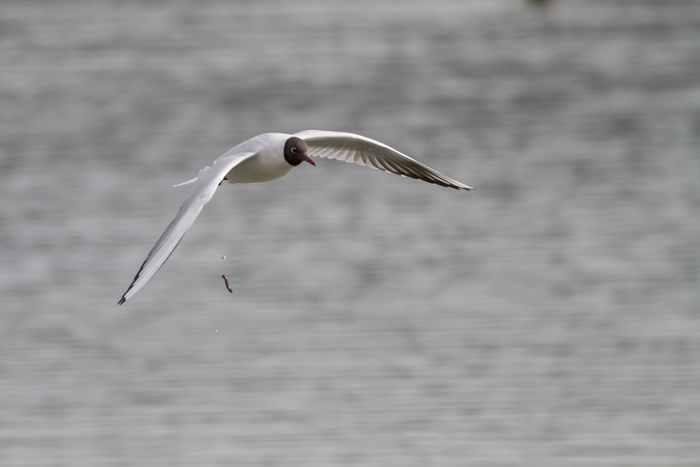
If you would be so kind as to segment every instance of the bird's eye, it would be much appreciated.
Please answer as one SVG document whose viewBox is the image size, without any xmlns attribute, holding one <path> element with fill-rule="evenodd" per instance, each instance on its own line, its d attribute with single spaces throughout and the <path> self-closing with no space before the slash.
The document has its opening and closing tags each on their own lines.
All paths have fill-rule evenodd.
<svg viewBox="0 0 700 467">
<path fill-rule="evenodd" d="M 298 152 L 298 148 L 296 147 L 292 147 L 291 150 L 292 153 L 296 153 Z"/>
</svg>

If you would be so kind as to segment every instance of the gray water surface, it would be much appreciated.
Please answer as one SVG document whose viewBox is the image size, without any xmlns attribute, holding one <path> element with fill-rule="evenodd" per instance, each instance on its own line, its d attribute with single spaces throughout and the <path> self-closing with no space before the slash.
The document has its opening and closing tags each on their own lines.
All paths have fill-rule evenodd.
<svg viewBox="0 0 700 467">
<path fill-rule="evenodd" d="M 70 1 L 4 0 L 0 6 L 0 285 L 0 466 L 698 466 L 700 459 L 700 6 L 697 1 L 562 0 L 542 9 L 515 0 L 269 1 Z M 258 133 L 310 128 L 357 132 L 385 142 L 478 189 L 462 193 L 325 159 L 266 185 L 223 185 L 167 264 L 145 288 L 120 308 L 115 304 L 188 191 L 170 185 L 187 180 L 230 147 Z M 234 293 L 226 291 L 221 275 L 229 277 Z"/>
</svg>

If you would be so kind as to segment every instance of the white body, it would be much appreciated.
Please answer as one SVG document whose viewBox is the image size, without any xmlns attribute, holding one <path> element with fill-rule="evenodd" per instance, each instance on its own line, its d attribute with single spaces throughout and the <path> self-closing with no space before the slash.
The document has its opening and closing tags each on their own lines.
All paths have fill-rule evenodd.
<svg viewBox="0 0 700 467">
<path fill-rule="evenodd" d="M 281 177 L 289 173 L 294 167 L 286 163 L 282 149 L 290 135 L 279 133 L 269 133 L 260 135 L 233 148 L 223 155 L 222 158 L 239 153 L 255 152 L 256 156 L 243 160 L 229 171 L 226 176 L 228 183 L 253 183 L 270 181 Z"/>
<path fill-rule="evenodd" d="M 167 260 L 177 246 L 204 206 L 212 197 L 219 185 L 224 181 L 232 183 L 253 183 L 270 181 L 284 176 L 294 168 L 285 158 L 285 145 L 290 138 L 301 139 L 308 147 L 308 153 L 313 156 L 323 157 L 350 162 L 459 190 L 472 190 L 472 188 L 456 180 L 446 176 L 382 143 L 363 136 L 349 133 L 317 130 L 307 130 L 295 134 L 273 133 L 261 134 L 236 146 L 214 161 L 212 166 L 201 170 L 197 177 L 180 185 L 195 184 L 175 217 L 153 247 L 119 303 L 123 303 L 140 290 Z M 314 163 L 307 156 L 306 161 Z"/>
</svg>

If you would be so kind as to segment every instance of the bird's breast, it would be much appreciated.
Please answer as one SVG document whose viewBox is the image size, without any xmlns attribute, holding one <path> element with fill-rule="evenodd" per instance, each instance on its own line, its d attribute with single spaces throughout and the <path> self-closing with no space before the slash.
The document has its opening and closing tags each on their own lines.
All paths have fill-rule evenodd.
<svg viewBox="0 0 700 467">
<path fill-rule="evenodd" d="M 256 183 L 270 181 L 282 177 L 291 171 L 293 167 L 285 161 L 283 157 L 276 157 L 270 154 L 260 154 L 242 162 L 236 166 L 228 173 L 226 177 L 229 183 Z"/>
</svg>

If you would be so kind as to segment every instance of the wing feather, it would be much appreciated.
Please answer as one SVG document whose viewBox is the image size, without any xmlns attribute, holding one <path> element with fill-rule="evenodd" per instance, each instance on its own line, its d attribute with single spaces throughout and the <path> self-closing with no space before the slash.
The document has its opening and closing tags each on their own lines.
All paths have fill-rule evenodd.
<svg viewBox="0 0 700 467">
<path fill-rule="evenodd" d="M 198 176 L 194 181 L 194 186 L 180 208 L 179 212 L 171 222 L 153 247 L 128 288 L 118 303 L 122 304 L 142 288 L 158 271 L 168 259 L 179 244 L 186 232 L 192 225 L 204 206 L 211 200 L 219 185 L 229 171 L 242 162 L 256 155 L 255 151 L 238 153 L 234 152 L 225 154 L 216 160 L 211 167 L 206 167 L 200 171 Z"/>
<path fill-rule="evenodd" d="M 313 156 L 329 158 L 357 164 L 396 174 L 402 176 L 421 180 L 431 183 L 460 190 L 473 190 L 473 188 L 441 173 L 414 159 L 378 141 L 360 135 L 349 133 L 318 130 L 305 130 L 294 135 L 304 140 L 309 147 L 309 154 Z"/>
</svg>

